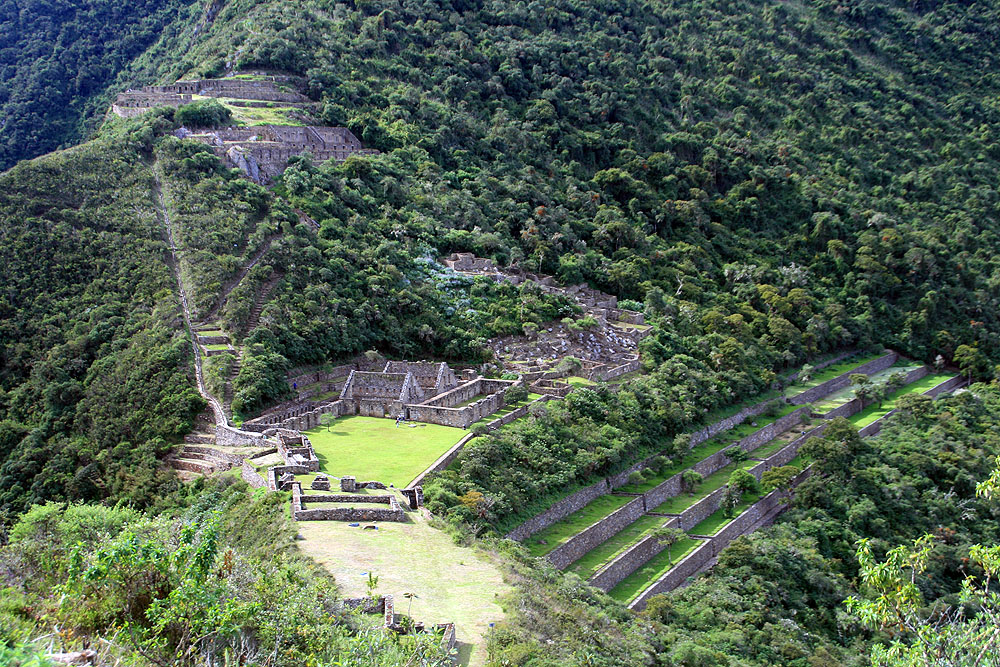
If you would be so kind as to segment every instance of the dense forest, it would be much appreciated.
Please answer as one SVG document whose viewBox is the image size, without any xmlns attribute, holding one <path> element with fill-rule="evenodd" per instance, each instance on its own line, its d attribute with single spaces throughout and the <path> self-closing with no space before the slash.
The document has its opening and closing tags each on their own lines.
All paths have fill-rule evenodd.
<svg viewBox="0 0 1000 667">
<path fill-rule="evenodd" d="M 90 136 L 83 145 L 16 165 L 0 181 L 0 521 L 7 529 L 33 504 L 71 501 L 125 503 L 138 512 L 180 507 L 185 492 L 156 459 L 187 432 L 205 403 L 196 391 L 163 224 L 169 214 L 186 249 L 179 265 L 198 313 L 214 312 L 220 292 L 265 246 L 271 249 L 216 313 L 246 346 L 232 405 L 241 418 L 285 397 L 288 368 L 345 359 L 373 349 L 394 358 L 432 358 L 471 364 L 489 362 L 484 341 L 574 314 L 573 305 L 532 290 L 455 277 L 436 260 L 463 250 L 611 292 L 643 311 L 654 332 L 642 343 L 643 375 L 621 391 L 584 391 L 468 448 L 454 470 L 428 486 L 428 500 L 461 531 L 472 520 L 458 497 L 476 490 L 491 499 L 485 534 L 501 531 L 582 483 L 674 446 L 712 411 L 766 392 L 779 373 L 837 349 L 886 346 L 928 363 L 939 354 L 984 381 L 1000 366 L 997 170 L 1000 166 L 1000 6 L 995 2 L 800 2 L 408 0 L 192 2 L 4 4 L 0 10 L 0 168 Z M 856 443 L 802 489 L 782 525 L 730 548 L 723 571 L 657 604 L 637 624 L 614 603 L 555 573 L 533 574 L 512 555 L 521 585 L 547 591 L 494 638 L 498 664 L 579 664 L 587 633 L 609 632 L 591 664 L 617 664 L 615 655 L 635 655 L 635 664 L 848 664 L 871 639 L 838 606 L 859 576 L 854 540 L 875 537 L 879 553 L 926 532 L 948 531 L 923 594 L 951 601 L 960 582 L 956 563 L 971 543 L 997 541 L 970 486 L 989 473 L 997 397 L 984 386 L 941 407 L 902 416 L 876 443 Z M 172 136 L 185 111 L 159 110 L 134 120 L 102 119 L 112 92 L 145 83 L 252 69 L 302 75 L 325 123 L 346 126 L 379 155 L 328 165 L 297 157 L 271 191 L 244 180 L 200 144 Z M 256 327 L 247 324 L 262 285 L 274 284 Z M 107 518 L 113 535 L 141 516 Z M 8 538 L 29 544 L 35 518 Z M 547 625 L 564 614 L 587 622 Z M 701 602 L 725 600 L 709 613 Z"/>
</svg>

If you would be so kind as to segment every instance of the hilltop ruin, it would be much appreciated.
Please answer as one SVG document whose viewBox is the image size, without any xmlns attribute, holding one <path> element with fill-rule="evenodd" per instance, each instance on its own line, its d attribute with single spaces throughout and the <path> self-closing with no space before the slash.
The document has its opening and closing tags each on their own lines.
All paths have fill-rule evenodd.
<svg viewBox="0 0 1000 667">
<path fill-rule="evenodd" d="M 317 162 L 342 161 L 353 155 L 376 155 L 379 151 L 364 148 L 359 140 L 349 129 L 341 127 L 263 124 L 193 131 L 181 127 L 176 136 L 200 141 L 211 147 L 214 153 L 257 183 L 268 185 L 284 171 L 290 158 L 308 152 Z M 298 90 L 303 82 L 296 77 L 280 76 L 256 76 L 251 78 L 210 79 L 178 82 L 162 86 L 146 86 L 139 90 L 129 90 L 119 94 L 111 108 L 112 113 L 124 118 L 131 118 L 157 107 L 177 107 L 204 99 L 215 98 L 230 108 L 265 108 L 300 109 L 304 112 L 314 104 Z"/>
</svg>

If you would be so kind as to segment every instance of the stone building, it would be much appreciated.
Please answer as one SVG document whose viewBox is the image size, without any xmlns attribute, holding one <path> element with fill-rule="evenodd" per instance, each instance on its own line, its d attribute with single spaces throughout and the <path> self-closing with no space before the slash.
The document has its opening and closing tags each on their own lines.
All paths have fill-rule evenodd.
<svg viewBox="0 0 1000 667">
<path fill-rule="evenodd" d="M 405 416 L 405 408 L 407 404 L 421 402 L 425 393 L 411 372 L 404 373 L 352 371 L 340 395 L 340 399 L 353 405 L 355 414 L 370 416 L 387 417 Z"/>
</svg>

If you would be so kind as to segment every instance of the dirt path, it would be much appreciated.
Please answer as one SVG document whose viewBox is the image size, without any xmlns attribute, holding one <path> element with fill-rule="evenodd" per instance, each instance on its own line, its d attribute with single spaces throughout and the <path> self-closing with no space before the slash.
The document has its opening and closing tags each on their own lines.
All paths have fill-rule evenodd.
<svg viewBox="0 0 1000 667">
<path fill-rule="evenodd" d="M 216 424 L 220 426 L 228 426 L 228 420 L 220 401 L 209 393 L 203 379 L 201 352 L 191 321 L 190 307 L 181 274 L 177 248 L 168 209 L 166 204 L 160 179 L 154 164 L 150 166 L 153 176 L 153 188 L 154 200 L 157 212 L 161 218 L 170 250 L 170 263 L 177 282 L 179 296 L 186 327 L 191 341 L 194 353 L 194 361 L 197 387 L 200 394 L 209 402 L 214 415 Z"/>
</svg>

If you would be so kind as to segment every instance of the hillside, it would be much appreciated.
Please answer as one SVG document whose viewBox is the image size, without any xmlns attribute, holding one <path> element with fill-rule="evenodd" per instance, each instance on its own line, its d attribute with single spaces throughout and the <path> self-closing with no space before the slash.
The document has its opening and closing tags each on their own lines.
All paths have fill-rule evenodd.
<svg viewBox="0 0 1000 667">
<path fill-rule="evenodd" d="M 542 344 L 560 338 L 603 351 L 629 333 L 640 361 L 614 386 L 571 375 L 575 390 L 488 435 L 476 438 L 424 486 L 429 509 L 462 539 L 499 537 L 576 491 L 661 453 L 665 469 L 686 459 L 691 433 L 741 407 L 775 396 L 775 380 L 851 350 L 877 355 L 886 347 L 912 360 L 907 372 L 927 364 L 988 381 L 1000 365 L 996 175 L 1000 169 L 1000 7 L 997 3 L 653 1 L 460 2 L 215 0 L 135 3 L 0 10 L 0 169 L 38 154 L 0 176 L 0 474 L 0 523 L 9 528 L 32 505 L 45 502 L 126 503 L 138 511 L 179 513 L 215 482 L 182 485 L 162 459 L 194 429 L 204 408 L 177 284 L 206 340 L 205 384 L 235 425 L 299 397 L 298 374 L 393 360 L 436 361 L 508 381 L 536 361 L 572 367 L 568 352 L 543 361 Z M 937 529 L 932 518 L 883 534 L 863 483 L 831 500 L 810 480 L 779 528 L 735 545 L 720 562 L 755 570 L 755 585 L 770 586 L 759 570 L 769 549 L 809 552 L 799 585 L 841 601 L 857 575 L 852 540 L 877 535 L 881 548 Z M 535 605 L 512 612 L 490 651 L 514 664 L 576 664 L 584 631 L 549 649 L 545 641 L 566 629 L 534 618 L 574 608 L 584 628 L 605 628 L 615 638 L 595 652 L 595 664 L 613 664 L 615 650 L 653 661 L 666 634 L 639 629 L 622 606 L 548 569 L 533 574 L 524 554 L 506 543 L 492 550 L 518 588 L 546 590 Z M 210 139 L 180 130 L 203 123 L 347 127 L 367 151 L 338 162 L 295 156 L 273 184 L 252 183 Z M 221 97 L 220 120 L 203 116 L 209 101 L 121 118 L 105 113 L 115 93 L 144 84 L 215 78 L 261 82 L 271 75 L 300 87 L 301 108 Z M 669 664 L 773 664 L 774 654 L 737 649 L 694 621 L 695 592 L 684 592 L 651 606 L 645 618 L 682 628 L 691 656 Z M 969 499 L 996 451 L 986 434 L 996 398 L 984 387 L 982 405 L 955 398 L 976 456 L 942 463 Z M 805 627 L 820 639 L 798 641 L 787 664 L 833 664 L 873 638 L 857 629 L 835 638 L 837 621 L 814 610 Z M 876 476 L 875 450 L 905 446 L 934 428 L 928 416 L 857 453 L 857 476 Z M 986 528 L 963 526 L 932 595 L 944 599 L 957 591 L 956 548 L 997 537 Z M 453 253 L 472 253 L 522 282 L 453 271 L 443 261 Z M 583 283 L 637 321 L 600 320 L 571 286 Z M 744 604 L 730 575 L 711 575 L 704 586 Z M 896 509 L 943 516 L 927 502 Z M 846 521 L 852 529 L 835 538 L 832 525 Z M 696 659 L 709 646 L 723 657 Z"/>
</svg>

